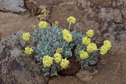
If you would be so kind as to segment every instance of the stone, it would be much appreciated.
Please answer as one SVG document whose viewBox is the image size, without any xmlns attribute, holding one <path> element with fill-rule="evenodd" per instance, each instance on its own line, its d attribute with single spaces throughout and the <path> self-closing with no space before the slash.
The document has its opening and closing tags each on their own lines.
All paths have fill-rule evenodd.
<svg viewBox="0 0 126 84">
<path fill-rule="evenodd" d="M 122 15 L 120 11 L 121 10 L 115 9 L 113 12 L 113 17 L 115 22 L 120 23 L 122 22 Z"/>
<path fill-rule="evenodd" d="M 81 9 L 85 9 L 88 5 L 86 1 L 84 0 L 77 0 L 76 4 L 78 8 L 79 7 Z"/>
<path fill-rule="evenodd" d="M 100 24 L 94 21 L 88 21 L 84 20 L 79 22 L 78 22 L 74 25 L 73 29 L 80 32 L 84 33 L 88 30 L 90 29 L 94 29 L 95 31 L 96 32 L 98 28 L 99 25 Z"/>
<path fill-rule="evenodd" d="M 126 20 L 126 8 L 125 10 L 121 10 L 123 16 Z"/>
<path fill-rule="evenodd" d="M 112 6 L 115 7 L 116 7 L 116 3 L 117 2 L 113 1 Z"/>
<path fill-rule="evenodd" d="M 25 47 L 26 41 L 25 42 L 22 38 L 22 34 L 25 32 L 21 31 L 18 31 L 17 34 L 18 39 L 20 43 L 19 43 L 21 47 Z"/>
<path fill-rule="evenodd" d="M 22 52 L 20 52 L 22 51 L 17 48 L 14 48 L 11 52 L 11 56 L 20 56 Z"/>
<path fill-rule="evenodd" d="M 64 77 L 60 76 L 59 77 L 53 78 L 49 80 L 48 84 L 85 84 L 80 81 L 78 81 L 80 80 L 73 76 L 68 76 Z"/>
<path fill-rule="evenodd" d="M 36 18 L 32 17 L 28 17 L 30 16 L 27 14 L 21 15 L 21 14 L 7 13 L 0 12 L 0 17 L 1 15 L 0 20 L 0 26 L 1 24 L 0 29 L 0 34 L 1 38 L 6 37 L 13 34 L 18 31 L 21 30 L 26 32 L 30 30 L 32 31 L 33 30 L 32 26 L 37 24 L 39 22 Z"/>
<path fill-rule="evenodd" d="M 92 72 L 90 72 L 87 70 L 85 70 L 81 69 L 77 74 L 76 72 L 76 77 L 80 79 L 80 80 L 84 82 L 85 81 L 90 81 L 92 78 L 94 74 L 98 73 L 98 71 L 96 70 Z"/>
<path fill-rule="evenodd" d="M 123 21 L 122 16 L 122 15 L 119 9 L 105 8 L 101 8 L 99 16 L 99 19 L 100 17 L 103 21 L 108 20 L 113 20 L 118 23 L 121 23 Z"/>
<path fill-rule="evenodd" d="M 0 0 L 0 10 L 5 11 L 9 11 L 18 13 L 21 12 L 25 12 L 26 10 L 24 7 L 24 0 Z"/>
<path fill-rule="evenodd" d="M 124 9 L 122 8 L 126 8 L 126 0 L 117 0 L 117 2 L 116 2 L 118 7 Z"/>
<path fill-rule="evenodd" d="M 35 63 L 35 62 L 32 57 L 32 55 L 29 56 L 24 53 L 24 47 L 26 46 L 25 42 L 24 44 L 19 44 L 24 41 L 21 38 L 22 33 L 23 35 L 23 31 L 20 31 L 14 34 L 9 36 L 10 37 L 3 38 L 1 39 L 0 44 L 1 48 L 0 46 L 0 84 L 2 83 L 3 84 L 24 84 L 22 83 L 27 84 L 46 84 L 48 80 L 48 77 L 45 77 L 40 71 L 40 65 Z"/>
</svg>

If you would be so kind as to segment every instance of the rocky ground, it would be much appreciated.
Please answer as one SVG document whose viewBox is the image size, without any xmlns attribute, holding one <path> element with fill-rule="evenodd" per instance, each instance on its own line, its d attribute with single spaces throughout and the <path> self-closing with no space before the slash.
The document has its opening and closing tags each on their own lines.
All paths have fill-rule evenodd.
<svg viewBox="0 0 126 84">
<path fill-rule="evenodd" d="M 97 45 L 105 39 L 107 39 L 112 42 L 113 46 L 110 52 L 106 55 L 101 57 L 101 59 L 97 66 L 98 72 L 90 73 L 86 71 L 79 71 L 76 75 L 72 76 L 62 76 L 56 77 L 49 79 L 48 77 L 44 77 L 40 72 L 38 67 L 39 65 L 35 63 L 33 58 L 31 57 L 33 56 L 28 57 L 23 54 L 22 53 L 22 49 L 23 49 L 25 45 L 22 41 L 20 37 L 23 32 L 22 31 L 32 31 L 31 27 L 36 24 L 39 20 L 34 16 L 30 16 L 30 14 L 26 12 L 23 11 L 27 11 L 24 5 L 28 5 L 27 4 L 23 4 L 21 3 L 23 2 L 17 3 L 21 5 L 15 5 L 12 7 L 7 8 L 9 7 L 6 8 L 6 4 L 3 4 L 2 1 L 6 2 L 6 0 L 0 0 L 0 10 L 3 12 L 0 12 L 0 37 L 1 35 L 0 42 L 0 84 L 54 84 L 126 84 L 126 60 L 125 62 L 126 56 L 126 51 L 125 53 L 126 47 L 126 0 L 36 0 L 36 6 L 31 6 L 30 11 L 37 12 L 37 8 L 41 7 L 45 7 L 50 13 L 48 14 L 48 18 L 44 19 L 50 23 L 52 23 L 56 20 L 59 21 L 59 24 L 66 28 L 68 27 L 68 23 L 66 22 L 66 18 L 71 15 L 76 17 L 77 19 L 77 23 L 71 27 L 73 29 L 80 32 L 84 32 L 89 29 L 91 28 L 95 30 L 95 35 L 94 40 L 96 40 Z M 15 10 L 17 11 L 11 10 L 18 6 L 18 7 L 22 7 L 17 9 Z M 22 44 L 19 43 L 22 42 Z M 23 13 L 18 13 L 21 12 Z M 96 73 L 98 74 L 93 74 Z"/>
</svg>

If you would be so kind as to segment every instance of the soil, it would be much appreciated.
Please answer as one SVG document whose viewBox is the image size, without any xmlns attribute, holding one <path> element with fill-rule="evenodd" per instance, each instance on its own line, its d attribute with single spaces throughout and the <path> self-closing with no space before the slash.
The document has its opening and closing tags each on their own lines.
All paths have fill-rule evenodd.
<svg viewBox="0 0 126 84">
<path fill-rule="evenodd" d="M 61 25 L 65 28 L 69 27 L 67 21 L 66 23 L 66 18 L 71 15 L 76 17 L 77 18 L 77 22 L 74 26 L 73 24 L 71 29 L 72 29 L 76 30 L 80 32 L 84 32 L 90 28 L 96 30 L 95 35 L 96 35 L 93 39 L 96 43 L 100 45 L 100 44 L 104 39 L 108 39 L 112 42 L 113 46 L 110 52 L 106 55 L 102 56 L 100 61 L 97 65 L 97 70 L 98 68 L 99 73 L 95 74 L 91 80 L 82 82 L 75 76 L 68 76 L 64 77 L 64 76 L 55 77 L 50 79 L 49 84 L 126 84 L 126 57 L 126 51 L 125 53 L 126 47 L 126 1 L 124 0 L 36 0 L 37 4 L 46 6 L 50 12 L 49 14 L 49 18 L 46 20 L 50 23 L 52 23 L 56 20 L 58 20 L 60 25 Z M 15 14 L 7 12 L 7 13 L 0 12 L 0 34 L 2 38 L 4 38 L 15 33 L 20 30 L 27 31 L 32 31 L 31 27 L 36 24 L 39 20 L 34 16 L 31 17 L 30 14 Z M 0 79 L 1 82 L 3 80 L 1 79 Z"/>
</svg>

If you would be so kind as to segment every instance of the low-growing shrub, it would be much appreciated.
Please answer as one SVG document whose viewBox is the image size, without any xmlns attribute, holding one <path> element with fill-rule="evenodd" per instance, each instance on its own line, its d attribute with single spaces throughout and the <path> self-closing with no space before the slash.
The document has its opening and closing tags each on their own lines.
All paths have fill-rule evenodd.
<svg viewBox="0 0 126 84">
<path fill-rule="evenodd" d="M 69 31 L 70 29 L 71 24 L 75 24 L 77 19 L 72 16 L 71 16 L 66 20 L 69 22 L 69 26 L 68 28 L 69 30 L 62 28 L 57 21 L 54 25 L 50 26 L 49 26 L 47 22 L 43 21 L 40 21 L 38 25 L 31 34 L 28 32 L 23 34 L 22 37 L 25 41 L 29 41 L 29 39 L 32 39 L 33 46 L 31 46 L 31 48 L 27 46 L 25 49 L 25 53 L 30 55 L 31 54 L 34 52 L 34 56 L 35 60 L 39 62 L 42 65 L 40 66 L 42 73 L 43 71 L 44 75 L 57 76 L 59 71 L 63 70 L 68 68 L 70 63 L 68 59 L 69 57 L 74 56 L 76 56 L 77 61 L 80 63 L 81 68 L 83 68 L 84 69 L 96 64 L 99 60 L 100 54 L 103 55 L 107 53 L 110 49 L 112 46 L 110 41 L 109 40 L 105 40 L 103 44 L 99 49 L 96 44 L 91 41 L 91 39 L 94 35 L 94 30 L 91 29 L 86 32 L 86 34 L 77 32 L 75 31 Z M 72 54 L 73 51 L 75 55 Z"/>
</svg>

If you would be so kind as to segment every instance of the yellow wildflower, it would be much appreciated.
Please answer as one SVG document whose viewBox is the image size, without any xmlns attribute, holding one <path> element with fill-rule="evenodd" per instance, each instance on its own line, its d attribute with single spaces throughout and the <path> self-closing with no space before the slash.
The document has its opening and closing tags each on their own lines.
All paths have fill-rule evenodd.
<svg viewBox="0 0 126 84">
<path fill-rule="evenodd" d="M 26 34 L 25 32 L 22 36 L 23 40 L 27 41 L 30 40 L 30 33 L 28 31 Z"/>
<path fill-rule="evenodd" d="M 101 46 L 100 50 L 100 54 L 103 55 L 107 53 L 108 51 L 108 49 L 109 51 L 112 46 L 111 42 L 109 40 L 105 40 L 103 46 Z"/>
<path fill-rule="evenodd" d="M 48 25 L 48 23 L 44 21 L 40 21 L 38 25 L 40 28 L 46 28 Z"/>
<path fill-rule="evenodd" d="M 90 38 L 89 38 L 86 36 L 82 38 L 82 44 L 88 45 L 91 41 Z"/>
<path fill-rule="evenodd" d="M 25 53 L 30 55 L 31 54 L 33 53 L 33 49 L 27 46 L 26 48 L 25 46 Z"/>
<path fill-rule="evenodd" d="M 87 31 L 86 34 L 88 37 L 92 38 L 94 35 L 94 30 L 91 29 Z"/>
<path fill-rule="evenodd" d="M 91 43 L 87 45 L 87 51 L 90 53 L 97 50 L 97 45 L 95 43 Z"/>
<path fill-rule="evenodd" d="M 67 22 L 70 24 L 75 24 L 76 22 L 76 18 L 72 16 L 71 16 L 67 18 Z"/>
<path fill-rule="evenodd" d="M 67 68 L 69 64 L 69 59 L 68 61 L 65 57 L 65 59 L 62 59 L 60 65 L 62 68 L 62 69 L 66 69 Z"/>
<path fill-rule="evenodd" d="M 62 32 L 64 34 L 69 34 L 71 32 L 69 30 L 65 29 L 63 29 Z"/>
<path fill-rule="evenodd" d="M 105 40 L 103 45 L 106 45 L 108 49 L 109 51 L 112 46 L 111 42 L 109 40 Z"/>
<path fill-rule="evenodd" d="M 43 57 L 42 62 L 45 68 L 46 67 L 51 67 L 51 66 L 53 63 L 53 58 L 47 55 Z"/>
<path fill-rule="evenodd" d="M 38 15 L 37 17 L 38 19 L 42 19 L 43 15 Z"/>
<path fill-rule="evenodd" d="M 81 60 L 82 59 L 83 60 L 88 58 L 89 57 L 88 52 L 86 52 L 82 50 L 82 51 L 79 52 Z"/>
<path fill-rule="evenodd" d="M 65 28 L 62 32 L 64 40 L 68 42 L 70 42 L 74 39 L 72 39 L 72 35 L 71 35 L 70 31 L 69 31 L 66 29 Z"/>
<path fill-rule="evenodd" d="M 101 46 L 100 50 L 100 54 L 103 55 L 107 53 L 108 51 L 108 47 L 106 45 L 102 45 L 104 46 Z"/>
<path fill-rule="evenodd" d="M 45 9 L 44 9 L 40 12 L 43 13 L 47 13 L 49 11 Z"/>
<path fill-rule="evenodd" d="M 56 53 L 62 53 L 62 48 L 57 48 Z"/>
<path fill-rule="evenodd" d="M 60 23 L 57 21 L 55 21 L 55 25 L 58 25 Z"/>
<path fill-rule="evenodd" d="M 52 29 L 55 25 L 55 23 L 52 23 Z"/>
<path fill-rule="evenodd" d="M 34 29 L 38 26 L 35 25 L 33 25 L 32 28 Z"/>
<path fill-rule="evenodd" d="M 60 63 L 61 61 L 61 54 L 57 53 L 54 54 L 54 59 L 56 63 Z"/>
<path fill-rule="evenodd" d="M 63 35 L 63 37 L 66 41 L 67 42 L 71 42 L 72 40 L 72 35 L 68 35 L 70 34 L 66 35 Z"/>
</svg>

